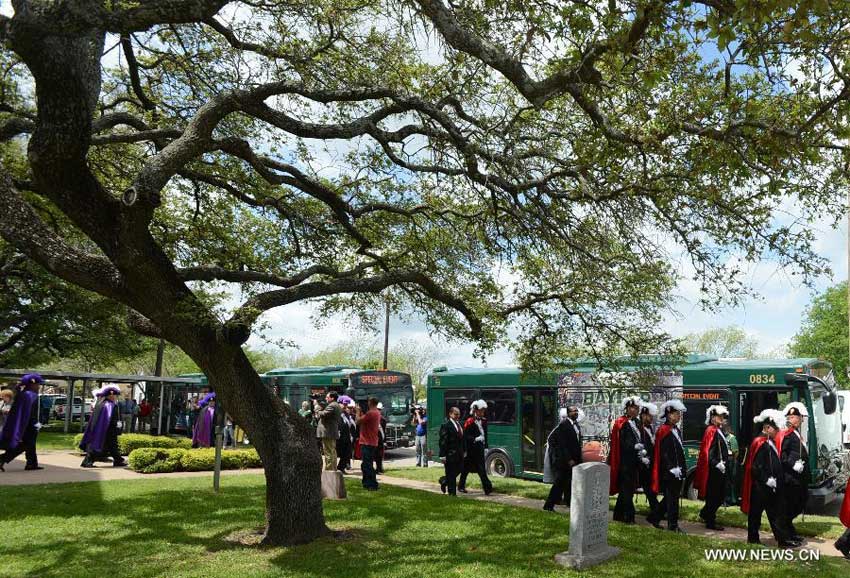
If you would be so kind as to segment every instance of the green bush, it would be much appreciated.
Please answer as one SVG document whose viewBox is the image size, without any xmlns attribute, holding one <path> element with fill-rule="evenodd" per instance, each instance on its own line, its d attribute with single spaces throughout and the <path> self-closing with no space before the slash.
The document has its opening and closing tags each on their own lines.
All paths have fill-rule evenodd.
<svg viewBox="0 0 850 578">
<path fill-rule="evenodd" d="M 174 438 L 163 436 L 154 436 L 146 434 L 123 434 L 118 437 L 119 450 L 122 455 L 129 455 L 133 450 L 143 448 L 170 448 L 191 449 L 191 440 L 187 438 Z"/>
<path fill-rule="evenodd" d="M 129 465 L 132 470 L 142 473 L 156 473 L 180 471 L 213 471 L 215 461 L 215 448 L 188 449 L 170 448 L 140 448 L 132 451 L 129 455 Z M 228 450 L 222 452 L 222 469 L 240 469 L 261 467 L 262 463 L 255 449 L 247 450 Z"/>
<path fill-rule="evenodd" d="M 182 460 L 187 450 L 176 448 L 139 448 L 131 452 L 129 456 L 129 465 L 132 470 L 144 473 L 164 473 L 178 471 L 182 470 Z"/>
<path fill-rule="evenodd" d="M 128 455 L 135 450 L 143 448 L 187 449 L 191 449 L 191 441 L 187 438 L 174 438 L 162 436 L 154 436 L 146 434 L 123 434 L 118 436 L 118 444 L 121 455 Z M 77 434 L 74 439 L 74 447 L 78 448 L 83 438 L 83 434 Z"/>
</svg>

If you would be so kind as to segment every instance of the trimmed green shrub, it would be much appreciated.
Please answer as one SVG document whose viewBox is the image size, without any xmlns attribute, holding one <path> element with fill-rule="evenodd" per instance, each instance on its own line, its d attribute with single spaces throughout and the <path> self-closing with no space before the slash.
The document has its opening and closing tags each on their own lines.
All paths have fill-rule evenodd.
<svg viewBox="0 0 850 578">
<path fill-rule="evenodd" d="M 129 456 L 129 465 L 132 470 L 144 473 L 164 473 L 178 471 L 182 469 L 181 462 L 187 450 L 175 448 L 139 448 L 131 452 Z"/>
<path fill-rule="evenodd" d="M 170 448 L 191 449 L 191 440 L 187 438 L 174 438 L 163 436 L 154 436 L 146 434 L 123 434 L 118 437 L 119 450 L 122 455 L 129 455 L 133 450 L 143 448 Z"/>
<path fill-rule="evenodd" d="M 142 473 L 157 473 L 179 471 L 213 471 L 215 461 L 215 448 L 184 449 L 174 448 L 140 448 L 132 451 L 129 455 L 129 465 L 132 470 Z M 222 469 L 241 469 L 262 467 L 262 463 L 255 449 L 247 450 L 227 450 L 222 452 Z"/>
<path fill-rule="evenodd" d="M 191 449 L 191 441 L 187 438 L 174 438 L 163 436 L 154 436 L 146 434 L 123 434 L 118 436 L 118 444 L 121 455 L 129 455 L 132 451 L 142 448 L 170 448 Z M 78 448 L 83 438 L 83 434 L 77 434 L 74 439 L 74 447 Z"/>
</svg>

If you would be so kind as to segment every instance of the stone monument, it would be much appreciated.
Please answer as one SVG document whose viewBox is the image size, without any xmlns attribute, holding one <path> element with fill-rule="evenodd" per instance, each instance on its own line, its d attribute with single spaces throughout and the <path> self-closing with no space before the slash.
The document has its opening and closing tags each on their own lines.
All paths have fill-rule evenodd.
<svg viewBox="0 0 850 578">
<path fill-rule="evenodd" d="M 329 471 L 324 469 L 321 474 L 321 490 L 323 498 L 334 499 L 346 499 L 347 497 L 343 473 L 337 470 Z"/>
<path fill-rule="evenodd" d="M 620 554 L 621 549 L 609 546 L 607 542 L 609 499 L 610 467 L 603 462 L 589 462 L 575 466 L 572 471 L 569 551 L 555 555 L 556 562 L 562 565 L 581 570 L 608 560 Z"/>
</svg>

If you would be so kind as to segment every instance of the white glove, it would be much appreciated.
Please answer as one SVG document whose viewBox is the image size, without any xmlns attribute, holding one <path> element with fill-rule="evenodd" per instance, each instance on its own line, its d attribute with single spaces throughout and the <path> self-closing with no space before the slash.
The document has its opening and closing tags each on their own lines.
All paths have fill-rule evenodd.
<svg viewBox="0 0 850 578">
<path fill-rule="evenodd" d="M 777 485 L 777 479 L 773 477 L 769 477 L 766 483 L 767 486 L 773 489 L 776 489 Z"/>
<path fill-rule="evenodd" d="M 484 436 L 482 435 L 477 436 L 474 441 L 478 443 L 483 443 L 484 441 Z"/>
<path fill-rule="evenodd" d="M 681 468 L 677 466 L 677 467 L 673 468 L 669 470 L 672 475 L 678 479 L 682 479 L 682 473 Z"/>
<path fill-rule="evenodd" d="M 40 430 L 43 426 L 44 425 L 39 422 L 38 422 L 34 424 L 34 428 L 37 430 Z"/>
<path fill-rule="evenodd" d="M 645 457 L 642 457 L 641 460 L 644 465 L 648 466 L 650 463 L 650 462 L 649 458 Z"/>
<path fill-rule="evenodd" d="M 647 452 L 645 449 L 641 449 L 638 454 L 642 457 L 640 458 L 644 458 L 647 456 Z"/>
<path fill-rule="evenodd" d="M 641 443 L 639 443 L 635 445 L 635 449 L 638 451 L 644 450 L 644 445 Z"/>
<path fill-rule="evenodd" d="M 798 473 L 802 473 L 803 472 L 805 468 L 804 464 L 802 460 L 797 460 L 793 466 L 793 470 Z"/>
<path fill-rule="evenodd" d="M 716 467 L 720 472 L 725 474 L 726 470 L 725 462 L 720 461 L 716 466 Z"/>
<path fill-rule="evenodd" d="M 116 425 L 117 429 L 123 429 L 123 422 L 119 420 L 119 421 L 116 422 Z"/>
</svg>

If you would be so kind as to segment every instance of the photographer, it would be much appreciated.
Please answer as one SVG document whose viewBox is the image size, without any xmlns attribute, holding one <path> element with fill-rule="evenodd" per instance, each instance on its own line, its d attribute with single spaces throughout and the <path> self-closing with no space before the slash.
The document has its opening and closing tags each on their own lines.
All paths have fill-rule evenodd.
<svg viewBox="0 0 850 578">
<path fill-rule="evenodd" d="M 339 423 L 341 412 L 341 408 L 337 402 L 338 394 L 337 392 L 332 391 L 327 393 L 326 400 L 327 404 L 323 407 L 318 400 L 314 400 L 314 414 L 318 422 L 316 432 L 316 437 L 321 440 L 322 448 L 322 452 L 324 456 L 324 469 L 328 471 L 335 471 L 337 463 L 336 443 L 339 436 Z"/>
<path fill-rule="evenodd" d="M 425 408 L 417 404 L 413 410 L 413 415 L 411 425 L 415 426 L 416 467 L 428 467 L 427 444 L 427 424 L 428 420 Z"/>
</svg>

